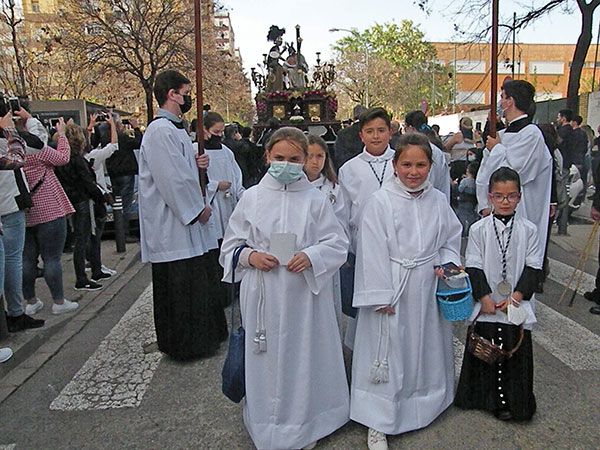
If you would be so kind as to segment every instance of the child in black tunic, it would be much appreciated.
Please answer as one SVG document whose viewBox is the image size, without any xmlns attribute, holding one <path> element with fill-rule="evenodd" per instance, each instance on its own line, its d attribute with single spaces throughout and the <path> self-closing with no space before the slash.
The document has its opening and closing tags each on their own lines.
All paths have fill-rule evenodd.
<svg viewBox="0 0 600 450">
<path fill-rule="evenodd" d="M 466 349 L 454 405 L 464 409 L 478 409 L 490 411 L 500 420 L 529 420 L 535 412 L 536 404 L 533 388 L 533 360 L 531 334 L 531 327 L 536 320 L 532 306 L 534 292 L 542 273 L 543 247 L 539 244 L 538 231 L 534 224 L 515 213 L 520 197 L 520 182 L 518 174 L 510 168 L 502 167 L 492 174 L 489 185 L 489 197 L 494 209 L 493 214 L 477 222 L 471 227 L 466 254 L 466 268 L 471 280 L 474 298 L 478 301 L 471 320 L 476 320 L 474 332 L 509 352 L 518 346 L 513 356 L 503 362 L 491 365 L 476 357 Z M 522 325 L 524 329 L 523 338 L 519 346 Z"/>
</svg>

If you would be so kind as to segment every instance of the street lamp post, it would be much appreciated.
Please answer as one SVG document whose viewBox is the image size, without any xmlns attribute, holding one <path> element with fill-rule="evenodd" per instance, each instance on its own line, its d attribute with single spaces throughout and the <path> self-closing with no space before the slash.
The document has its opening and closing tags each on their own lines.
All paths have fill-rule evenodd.
<svg viewBox="0 0 600 450">
<path fill-rule="evenodd" d="M 364 41 L 365 57 L 366 78 L 365 93 L 365 107 L 369 109 L 370 97 L 369 99 L 370 84 L 369 53 L 369 47 L 368 42 Z M 340 31 L 347 32 L 351 34 L 356 37 L 361 37 L 357 30 L 352 29 L 338 28 L 331 28 L 328 32 L 336 32 Z"/>
</svg>

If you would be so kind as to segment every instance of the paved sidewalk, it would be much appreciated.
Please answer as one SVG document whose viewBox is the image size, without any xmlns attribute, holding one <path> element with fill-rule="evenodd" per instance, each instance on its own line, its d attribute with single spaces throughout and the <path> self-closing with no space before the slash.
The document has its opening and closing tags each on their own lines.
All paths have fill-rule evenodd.
<svg viewBox="0 0 600 450">
<path fill-rule="evenodd" d="M 102 244 L 102 259 L 105 266 L 117 271 L 116 275 L 102 282 L 103 289 L 91 292 L 74 290 L 75 281 L 72 254 L 62 254 L 64 290 L 66 299 L 79 302 L 79 308 L 74 312 L 56 316 L 51 314 L 52 298 L 43 278 L 38 278 L 36 284 L 37 296 L 44 302 L 44 308 L 33 317 L 46 320 L 44 327 L 10 334 L 8 338 L 0 341 L 0 346 L 12 348 L 14 355 L 12 359 L 0 365 L 0 403 L 30 377 L 68 341 L 72 336 L 80 331 L 88 321 L 95 317 L 116 295 L 139 271 L 143 266 L 140 260 L 140 251 L 139 244 L 127 244 L 125 253 L 117 254 L 114 240 L 105 240 Z"/>
</svg>

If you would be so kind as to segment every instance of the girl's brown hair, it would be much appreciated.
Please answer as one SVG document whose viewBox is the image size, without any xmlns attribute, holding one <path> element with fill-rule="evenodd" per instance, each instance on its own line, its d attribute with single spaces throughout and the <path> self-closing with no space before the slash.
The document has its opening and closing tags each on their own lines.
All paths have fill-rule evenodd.
<svg viewBox="0 0 600 450">
<path fill-rule="evenodd" d="M 324 166 L 321 172 L 334 186 L 338 183 L 338 179 L 336 174 L 334 170 L 330 155 L 326 142 L 319 136 L 309 135 L 308 138 L 308 145 L 317 145 L 324 151 L 325 155 L 325 161 Z"/>
<path fill-rule="evenodd" d="M 410 146 L 416 146 L 423 150 L 428 159 L 431 164 L 433 164 L 432 150 L 431 148 L 429 139 L 425 135 L 421 133 L 416 132 L 414 133 L 407 133 L 401 136 L 397 142 L 395 154 L 393 160 L 394 164 L 397 162 L 402 152 Z"/>
<path fill-rule="evenodd" d="M 266 151 L 270 152 L 274 145 L 281 141 L 285 141 L 302 152 L 307 156 L 308 150 L 308 140 L 305 134 L 299 129 L 292 127 L 282 127 L 273 133 L 266 145 Z"/>
</svg>

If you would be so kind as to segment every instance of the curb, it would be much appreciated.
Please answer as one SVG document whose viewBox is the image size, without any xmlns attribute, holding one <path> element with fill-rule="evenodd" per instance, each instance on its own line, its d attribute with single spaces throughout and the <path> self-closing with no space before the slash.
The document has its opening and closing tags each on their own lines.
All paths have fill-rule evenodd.
<svg viewBox="0 0 600 450">
<path fill-rule="evenodd" d="M 73 336 L 80 332 L 87 323 L 98 315 L 141 270 L 145 265 L 140 259 L 141 251 L 138 249 L 125 257 L 116 267 L 121 274 L 101 291 L 90 292 L 82 296 L 80 303 L 85 303 L 76 314 L 63 321 L 45 329 L 43 333 L 37 333 L 28 341 L 20 347 L 16 349 L 12 360 L 0 369 L 0 404 L 4 401 L 32 376 L 66 344 Z"/>
</svg>

